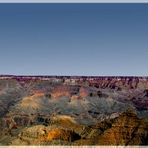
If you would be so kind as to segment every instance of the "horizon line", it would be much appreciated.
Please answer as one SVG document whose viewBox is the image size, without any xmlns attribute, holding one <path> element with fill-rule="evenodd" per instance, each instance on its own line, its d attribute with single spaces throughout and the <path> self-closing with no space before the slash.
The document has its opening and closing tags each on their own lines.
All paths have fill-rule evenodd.
<svg viewBox="0 0 148 148">
<path fill-rule="evenodd" d="M 148 77 L 148 75 L 143 76 L 141 75 L 44 75 L 46 74 L 40 75 L 29 75 L 25 74 L 27 75 L 23 74 L 24 75 L 16 74 L 0 74 L 0 77 Z"/>
</svg>

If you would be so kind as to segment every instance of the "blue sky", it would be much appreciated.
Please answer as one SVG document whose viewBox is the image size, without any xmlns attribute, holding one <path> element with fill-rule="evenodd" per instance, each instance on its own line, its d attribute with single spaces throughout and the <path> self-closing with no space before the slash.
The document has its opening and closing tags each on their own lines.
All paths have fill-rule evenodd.
<svg viewBox="0 0 148 148">
<path fill-rule="evenodd" d="M 0 4 L 0 74 L 32 75 L 80 75 L 117 76 L 124 75 L 144 76 L 148 75 L 148 67 L 147 69 L 148 61 L 148 4 Z"/>
</svg>

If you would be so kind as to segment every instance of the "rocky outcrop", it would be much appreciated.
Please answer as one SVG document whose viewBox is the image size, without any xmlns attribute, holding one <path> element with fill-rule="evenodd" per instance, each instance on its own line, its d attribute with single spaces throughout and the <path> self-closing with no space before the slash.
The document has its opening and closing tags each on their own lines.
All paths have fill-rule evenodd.
<svg viewBox="0 0 148 148">
<path fill-rule="evenodd" d="M 104 121 L 100 122 L 95 125 L 89 126 L 84 125 L 80 125 L 75 122 L 71 121 L 71 117 L 65 117 L 65 119 L 64 120 L 59 117 L 55 117 L 56 121 L 51 125 L 46 126 L 40 125 L 25 128 L 19 133 L 17 137 L 12 140 L 11 143 L 12 145 L 23 145 L 25 142 L 25 145 L 40 145 L 38 144 L 46 145 L 50 144 L 51 145 L 56 145 L 61 144 L 61 141 L 65 143 L 65 145 L 147 145 L 148 131 L 148 121 L 143 119 L 139 119 L 135 113 L 129 110 L 112 119 L 108 119 Z M 67 122 L 67 125 L 63 124 Z M 57 122 L 60 121 L 62 122 Z M 19 144 L 18 143 L 19 140 Z"/>
<path fill-rule="evenodd" d="M 124 113 L 122 113 L 119 117 L 112 119 L 106 120 L 93 126 L 88 128 L 88 127 L 84 129 L 83 134 L 84 137 L 85 135 L 86 141 L 84 139 L 78 140 L 74 142 L 74 145 L 86 145 L 84 144 L 93 145 L 146 145 L 148 144 L 147 140 L 148 136 L 148 121 L 146 120 L 141 119 L 137 118 L 136 114 L 132 112 L 128 111 Z"/>
<path fill-rule="evenodd" d="M 35 126 L 24 129 L 18 136 L 18 137 L 11 142 L 12 145 L 14 145 L 19 141 L 21 146 L 26 141 L 28 146 L 29 145 L 44 143 L 44 144 L 50 142 L 52 143 L 53 140 L 59 140 L 63 141 L 72 142 L 81 138 L 80 136 L 73 131 L 69 130 L 65 128 L 65 129 L 59 127 L 49 126 L 50 127 L 46 126 L 38 125 L 39 126 Z"/>
<path fill-rule="evenodd" d="M 97 140 L 96 138 L 96 144 L 99 145 L 146 145 L 148 144 L 147 140 L 148 136 L 148 121 L 137 118 L 137 117 L 134 113 L 128 112 L 121 114 L 120 116 L 112 121 L 111 127 L 105 130 L 104 133 L 99 136 Z"/>
</svg>

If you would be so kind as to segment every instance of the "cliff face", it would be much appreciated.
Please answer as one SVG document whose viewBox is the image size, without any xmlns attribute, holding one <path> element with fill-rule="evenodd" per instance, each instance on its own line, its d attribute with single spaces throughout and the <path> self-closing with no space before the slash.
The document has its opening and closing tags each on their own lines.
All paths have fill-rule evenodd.
<svg viewBox="0 0 148 148">
<path fill-rule="evenodd" d="M 139 119 L 134 113 L 128 111 L 123 113 L 118 117 L 113 119 L 111 119 L 105 120 L 92 126 L 80 125 L 76 123 L 72 122 L 66 118 L 65 117 L 65 122 L 67 119 L 67 125 L 63 124 L 62 119 L 62 118 L 58 120 L 62 122 L 56 122 L 47 126 L 40 125 L 36 126 L 29 127 L 21 131 L 20 134 L 11 141 L 10 144 L 15 145 L 17 144 L 22 145 L 34 145 L 40 144 L 47 145 L 51 144 L 52 145 L 58 145 L 62 144 L 67 145 L 146 145 L 148 144 L 147 140 L 148 136 L 148 121 L 143 119 Z"/>
<path fill-rule="evenodd" d="M 147 140 L 148 136 L 148 122 L 145 120 L 138 119 L 136 115 L 132 113 L 128 112 L 127 112 L 120 115 L 119 118 L 115 119 L 111 125 L 111 128 L 107 129 L 97 140 L 96 143 L 100 145 L 146 145 L 148 144 Z"/>
<path fill-rule="evenodd" d="M 147 135 L 147 128 L 144 126 L 148 124 L 144 119 L 148 119 L 148 77 L 87 77 L 45 76 L 29 77 L 31 76 L 0 76 L 0 129 L 2 133 L 0 137 L 0 143 L 9 143 L 11 138 L 21 132 L 24 127 L 32 127 L 38 125 L 48 126 L 52 124 L 60 125 L 60 124 L 56 117 L 63 117 L 59 119 L 63 123 L 64 131 L 66 127 L 64 125 L 69 125 L 75 128 L 70 129 L 69 133 L 65 132 L 70 136 L 72 131 L 75 129 L 75 134 L 79 135 L 82 138 L 75 140 L 73 144 L 86 142 L 84 143 L 98 144 L 115 145 L 121 144 L 125 145 L 129 144 L 133 144 L 137 145 L 143 143 L 144 135 Z M 91 134 L 87 134 L 84 129 L 89 129 L 89 126 L 97 126 L 102 126 L 100 130 L 96 127 L 92 127 Z M 121 114 L 124 112 L 129 109 L 129 108 L 135 112 L 136 116 L 132 116 L 129 114 Z M 90 138 L 99 134 L 99 138 L 95 142 Z M 100 136 L 101 130 L 106 130 L 101 134 Z M 6 139 L 1 138 L 6 135 Z M 48 139 L 49 135 L 44 139 Z M 56 130 L 50 133 L 55 133 Z M 87 140 L 82 139 L 87 137 Z M 47 143 L 52 143 L 47 140 Z M 84 134 L 81 134 L 82 130 Z M 106 141 L 105 139 L 111 139 Z M 64 117 L 68 116 L 68 118 Z"/>
</svg>

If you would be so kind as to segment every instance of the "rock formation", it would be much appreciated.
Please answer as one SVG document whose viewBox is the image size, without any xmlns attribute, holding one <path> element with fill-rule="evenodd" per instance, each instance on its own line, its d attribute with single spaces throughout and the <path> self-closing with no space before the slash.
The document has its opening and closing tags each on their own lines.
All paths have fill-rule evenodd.
<svg viewBox="0 0 148 148">
<path fill-rule="evenodd" d="M 0 132 L 1 130 L 0 139 L 0 145 L 9 145 L 13 144 L 20 145 L 32 145 L 30 144 L 43 145 L 61 144 L 64 145 L 147 145 L 147 132 L 148 123 L 147 125 L 148 113 L 148 77 L 106 77 L 64 76 L 14 76 L 4 75 L 0 77 Z M 24 136 L 30 134 L 31 136 L 28 137 Z M 62 134 L 64 138 L 61 138 Z"/>
</svg>

